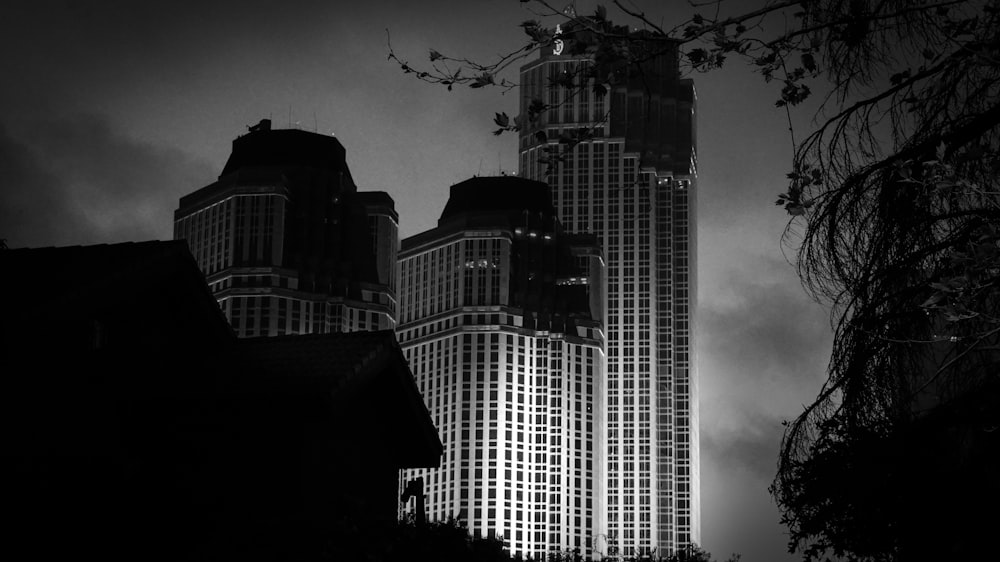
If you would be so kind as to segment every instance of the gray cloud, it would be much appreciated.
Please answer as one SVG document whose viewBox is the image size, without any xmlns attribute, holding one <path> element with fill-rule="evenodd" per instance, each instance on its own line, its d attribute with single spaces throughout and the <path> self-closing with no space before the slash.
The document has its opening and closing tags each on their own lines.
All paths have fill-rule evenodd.
<svg viewBox="0 0 1000 562">
<path fill-rule="evenodd" d="M 168 239 L 172 236 L 172 213 L 180 196 L 209 182 L 214 178 L 211 166 L 179 150 L 136 141 L 114 130 L 104 116 L 78 115 L 69 118 L 23 123 L 0 125 L 0 176 L 9 182 L 0 195 L 0 224 L 10 247 L 105 243 L 131 240 Z"/>
<path fill-rule="evenodd" d="M 810 299 L 799 286 L 786 284 L 761 285 L 733 280 L 740 303 L 719 309 L 709 306 L 703 308 L 700 320 L 713 337 L 704 342 L 713 355 L 729 357 L 738 362 L 745 376 L 759 378 L 779 375 L 781 371 L 797 377 L 805 369 L 815 369 L 817 357 L 825 355 L 829 330 L 826 311 Z M 774 260 L 764 267 L 789 268 L 784 262 Z"/>
<path fill-rule="evenodd" d="M 73 237 L 69 232 L 87 239 L 92 235 L 84 224 L 64 204 L 65 194 L 61 184 L 56 177 L 46 171 L 28 147 L 16 141 L 8 135 L 6 128 L 0 126 L 0 174 L 6 184 L 0 192 L 0 234 L 12 248 L 28 244 L 44 246 L 53 245 Z"/>
<path fill-rule="evenodd" d="M 775 475 L 782 426 L 772 419 L 762 417 L 739 432 L 703 432 L 700 442 L 703 458 L 711 459 L 711 462 L 721 467 L 729 467 L 728 470 L 742 470 L 762 481 L 769 481 Z"/>
<path fill-rule="evenodd" d="M 716 299 L 710 290 L 702 294 L 699 312 L 699 344 L 703 519 L 712 523 L 703 529 L 703 545 L 719 559 L 738 551 L 744 562 L 790 560 L 779 513 L 767 489 L 775 474 L 779 446 L 782 433 L 781 420 L 796 416 L 821 386 L 832 340 L 827 311 L 812 301 L 795 281 L 791 267 L 779 258 L 760 258 L 758 253 L 748 252 L 712 273 L 711 286 L 726 290 Z"/>
</svg>

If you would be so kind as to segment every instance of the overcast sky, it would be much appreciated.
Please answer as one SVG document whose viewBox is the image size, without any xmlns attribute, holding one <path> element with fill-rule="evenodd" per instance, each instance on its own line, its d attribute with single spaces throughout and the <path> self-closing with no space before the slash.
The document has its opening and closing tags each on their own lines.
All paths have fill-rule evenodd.
<svg viewBox="0 0 1000 562">
<path fill-rule="evenodd" d="M 411 79 L 386 60 L 387 27 L 397 55 L 422 64 L 429 50 L 485 58 L 518 46 L 523 34 L 517 23 L 534 17 L 519 0 L 351 1 L 76 1 L 16 0 L 5 3 L 0 29 L 0 235 L 12 247 L 89 244 L 172 238 L 172 214 L 180 197 L 216 180 L 229 154 L 232 140 L 263 118 L 271 118 L 276 128 L 296 127 L 336 135 L 347 150 L 348 164 L 361 190 L 386 190 L 395 200 L 404 237 L 432 228 L 445 204 L 449 186 L 472 176 L 516 171 L 516 136 L 491 136 L 493 112 L 516 114 L 516 94 L 458 88 L 453 93 Z M 734 61 L 727 69 L 694 77 L 698 94 L 698 358 L 701 418 L 703 546 L 720 559 L 738 551 L 746 562 L 787 561 L 785 532 L 767 490 L 774 473 L 782 420 L 795 416 L 820 388 L 832 343 L 827 312 L 805 296 L 778 243 L 787 218 L 773 200 L 784 189 L 791 149 L 785 114 L 772 105 L 779 91 Z M 668 25 L 688 9 L 682 0 L 635 3 Z M 795 115 L 796 126 L 805 127 L 811 114 Z M 580 2 L 579 12 L 591 11 L 590 4 Z M 612 19 L 624 19 L 609 6 Z"/>
</svg>

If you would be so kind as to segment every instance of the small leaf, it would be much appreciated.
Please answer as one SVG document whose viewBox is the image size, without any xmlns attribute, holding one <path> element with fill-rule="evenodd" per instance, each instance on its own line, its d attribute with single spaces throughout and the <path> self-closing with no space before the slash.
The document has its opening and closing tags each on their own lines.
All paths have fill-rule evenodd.
<svg viewBox="0 0 1000 562">
<path fill-rule="evenodd" d="M 773 64 L 777 61 L 777 56 L 776 52 L 772 51 L 768 55 L 756 58 L 753 62 L 756 66 L 765 67 Z"/>
<path fill-rule="evenodd" d="M 549 87 L 557 87 L 559 86 L 573 90 L 576 86 L 573 73 L 567 71 L 563 71 L 554 76 L 549 76 Z"/>
<path fill-rule="evenodd" d="M 976 317 L 978 313 L 971 311 L 960 305 L 949 305 L 942 308 L 945 314 L 945 319 L 949 322 L 955 322 Z"/>
<path fill-rule="evenodd" d="M 944 283 L 938 283 L 930 283 L 931 288 L 933 288 L 939 291 L 949 293 L 954 292 L 954 288 Z"/>
<path fill-rule="evenodd" d="M 803 66 L 808 72 L 812 73 L 816 71 L 816 66 L 814 57 L 811 53 L 807 52 L 801 55 L 801 61 Z"/>
<path fill-rule="evenodd" d="M 893 86 L 897 86 L 901 84 L 910 78 L 911 74 L 910 70 L 908 69 L 901 72 L 894 74 L 890 76 L 890 81 Z"/>
<path fill-rule="evenodd" d="M 474 81 L 468 85 L 472 88 L 480 88 L 488 85 L 495 84 L 493 75 L 487 72 L 484 72 L 479 75 L 475 77 Z"/>
<path fill-rule="evenodd" d="M 443 57 L 440 53 L 433 49 L 431 49 L 429 55 L 430 61 L 435 61 Z"/>
<path fill-rule="evenodd" d="M 688 52 L 687 56 L 692 65 L 698 66 L 704 63 L 706 59 L 708 54 L 706 50 L 701 48 L 696 48 Z"/>
<path fill-rule="evenodd" d="M 504 112 L 495 114 L 494 123 L 500 127 L 505 128 L 509 126 L 509 116 Z"/>
<path fill-rule="evenodd" d="M 920 307 L 925 308 L 933 307 L 934 306 L 943 299 L 943 295 L 937 292 L 933 294 L 929 298 L 920 305 Z"/>
</svg>

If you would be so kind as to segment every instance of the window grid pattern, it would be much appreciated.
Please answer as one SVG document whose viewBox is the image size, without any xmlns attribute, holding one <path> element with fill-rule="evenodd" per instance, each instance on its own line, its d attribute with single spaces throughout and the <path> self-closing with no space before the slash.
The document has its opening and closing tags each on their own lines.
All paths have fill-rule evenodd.
<svg viewBox="0 0 1000 562">
<path fill-rule="evenodd" d="M 220 306 L 238 337 L 250 337 L 395 329 L 395 300 L 383 291 L 363 290 L 361 302 L 343 298 L 314 295 L 298 292 L 298 278 L 294 272 L 281 267 L 284 220 L 287 207 L 287 196 L 276 193 L 234 194 L 174 220 L 174 238 L 186 241 Z M 396 243 L 395 221 L 378 216 L 375 224 L 382 246 Z"/>
<path fill-rule="evenodd" d="M 604 360 L 601 340 L 526 329 L 522 310 L 507 306 L 510 233 L 444 241 L 400 254 L 402 320 L 398 332 L 401 346 L 445 448 L 439 468 L 401 470 L 401 484 L 415 477 L 424 477 L 427 515 L 434 521 L 458 515 L 473 533 L 502 535 L 512 553 L 544 560 L 552 553 L 578 548 L 585 553 L 596 529 L 597 506 L 596 475 L 595 406 Z"/>
<path fill-rule="evenodd" d="M 691 345 L 694 283 L 694 192 L 692 180 L 649 169 L 639 170 L 638 155 L 626 151 L 624 138 L 602 138 L 602 130 L 594 139 L 577 144 L 552 170 L 543 162 L 545 146 L 529 135 L 521 136 L 520 176 L 550 183 L 559 220 L 572 232 L 594 232 L 602 242 L 608 262 L 608 352 L 605 397 L 607 424 L 606 477 L 607 493 L 602 518 L 606 528 L 608 554 L 632 556 L 650 552 L 671 552 L 699 539 L 697 392 Z M 557 88 L 547 88 L 548 80 L 562 71 L 564 62 L 543 60 L 522 69 L 523 90 L 531 98 L 547 90 L 552 99 L 563 99 Z M 605 101 L 617 99 L 611 94 L 598 99 L 581 98 L 571 102 L 576 111 L 562 110 L 559 115 L 587 115 L 585 107 L 592 105 L 595 118 L 604 118 Z M 549 145 L 565 130 L 548 120 Z M 619 105 L 629 101 L 622 94 Z"/>
<path fill-rule="evenodd" d="M 397 265 L 399 237 L 398 232 L 398 224 L 395 218 L 390 214 L 370 209 L 368 221 L 373 254 L 377 259 L 377 266 L 380 282 L 388 286 L 391 294 L 397 294 Z M 396 302 L 392 302 L 393 313 L 395 313 Z"/>
</svg>

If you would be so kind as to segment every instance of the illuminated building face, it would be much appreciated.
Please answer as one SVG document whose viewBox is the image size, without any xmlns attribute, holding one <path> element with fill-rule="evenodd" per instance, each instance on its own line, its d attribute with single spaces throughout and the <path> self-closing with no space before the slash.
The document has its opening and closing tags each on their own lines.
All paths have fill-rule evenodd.
<svg viewBox="0 0 1000 562">
<path fill-rule="evenodd" d="M 445 449 L 439 469 L 403 471 L 402 481 L 424 477 L 427 516 L 436 521 L 458 516 L 473 533 L 503 537 L 512 553 L 544 558 L 550 553 L 576 549 L 588 554 L 595 533 L 600 475 L 597 457 L 602 441 L 599 397 L 605 361 L 600 305 L 603 298 L 603 258 L 590 239 L 565 235 L 552 219 L 550 202 L 548 219 L 520 221 L 520 211 L 512 218 L 486 218 L 489 209 L 457 209 L 435 229 L 405 240 L 400 255 L 400 342 Z M 470 180 L 467 189 L 502 189 L 504 182 Z M 528 187 L 543 189 L 543 185 L 527 181 Z"/>
<path fill-rule="evenodd" d="M 588 86 L 574 93 L 561 86 L 549 87 L 557 78 L 591 63 L 586 55 L 570 55 L 568 46 L 562 54 L 543 52 L 538 60 L 521 67 L 522 115 L 534 99 L 553 107 L 523 129 L 520 138 L 520 176 L 550 183 L 558 217 L 569 232 L 596 234 L 607 258 L 607 370 L 601 404 L 607 419 L 607 444 L 599 457 L 606 471 L 598 520 L 599 534 L 608 538 L 604 554 L 629 556 L 652 552 L 665 555 L 699 540 L 699 472 L 697 382 L 694 371 L 693 316 L 695 291 L 695 213 L 694 90 L 690 81 L 677 79 L 675 52 L 649 61 L 643 88 L 629 78 L 600 97 Z M 593 137 L 572 146 L 565 159 L 551 166 L 544 160 L 546 148 L 559 145 L 558 139 L 582 127 L 592 128 Z"/>
</svg>

